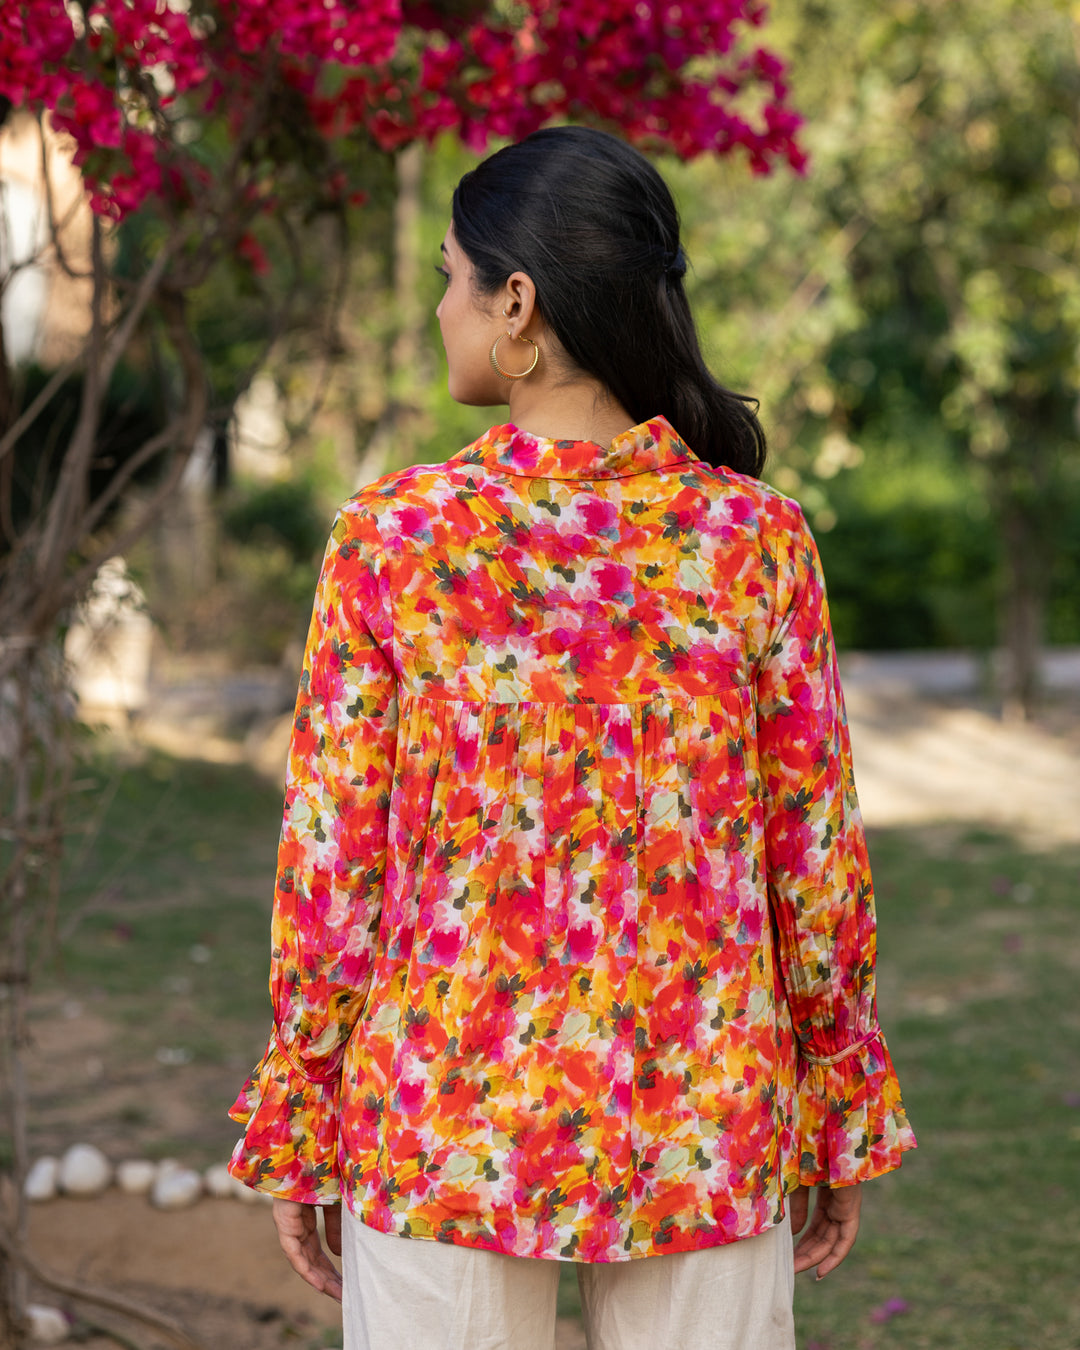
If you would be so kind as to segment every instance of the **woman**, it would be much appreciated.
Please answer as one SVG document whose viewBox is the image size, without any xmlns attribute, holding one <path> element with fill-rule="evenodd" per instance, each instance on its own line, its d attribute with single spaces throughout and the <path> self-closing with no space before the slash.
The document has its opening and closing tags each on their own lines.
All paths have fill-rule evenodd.
<svg viewBox="0 0 1080 1350">
<path fill-rule="evenodd" d="M 510 419 L 449 460 L 384 475 L 341 508 L 323 565 L 297 704 L 273 919 L 274 1036 L 233 1111 L 248 1128 L 231 1161 L 234 1175 L 273 1195 L 281 1243 L 300 1274 L 336 1298 L 342 1283 L 319 1243 L 316 1206 L 335 1252 L 343 1217 L 346 1346 L 552 1347 L 558 1261 L 577 1261 L 590 1347 L 791 1348 L 792 1269 L 833 1270 L 855 1240 L 861 1181 L 896 1167 L 913 1141 L 874 1006 L 874 906 L 820 565 L 798 505 L 758 482 L 765 442 L 749 401 L 718 387 L 703 364 L 685 294 L 676 210 L 663 180 L 639 153 L 601 132 L 562 126 L 499 152 L 460 181 L 442 251 L 446 293 L 438 308 L 453 398 L 481 407 L 509 401 Z M 809 1188 L 818 1188 L 813 1217 L 792 1258 L 790 1232 L 805 1226 Z"/>
</svg>

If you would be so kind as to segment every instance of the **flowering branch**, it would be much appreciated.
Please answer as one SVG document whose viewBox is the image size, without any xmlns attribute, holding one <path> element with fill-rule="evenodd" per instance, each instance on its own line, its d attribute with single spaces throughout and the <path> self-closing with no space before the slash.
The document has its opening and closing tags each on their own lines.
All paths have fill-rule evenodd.
<svg viewBox="0 0 1080 1350">
<path fill-rule="evenodd" d="M 60 0 L 27 0 L 0 13 L 0 91 L 18 107 L 48 111 L 55 126 L 71 135 L 95 212 L 118 221 L 151 200 L 167 215 L 183 209 L 212 210 L 194 131 L 223 116 L 236 147 L 220 186 L 225 194 L 249 160 L 253 132 L 263 128 L 266 95 L 290 93 L 313 131 L 328 145 L 347 140 L 388 151 L 450 131 L 479 151 L 494 137 L 519 137 L 558 117 L 609 123 L 641 147 L 668 148 L 684 158 L 743 151 L 755 173 L 784 162 L 799 170 L 805 160 L 795 138 L 801 120 L 790 107 L 784 66 L 774 54 L 751 41 L 767 12 L 756 0 L 523 0 L 510 17 L 496 4 L 368 0 L 364 5 L 328 0 L 316 6 L 301 0 L 196 0 L 175 9 L 156 0 L 90 0 L 75 11 Z M 250 180 L 261 205 L 270 206 L 290 164 L 269 141 L 260 147 L 260 174 Z M 359 187 L 344 174 L 326 189 L 346 201 Z"/>
</svg>

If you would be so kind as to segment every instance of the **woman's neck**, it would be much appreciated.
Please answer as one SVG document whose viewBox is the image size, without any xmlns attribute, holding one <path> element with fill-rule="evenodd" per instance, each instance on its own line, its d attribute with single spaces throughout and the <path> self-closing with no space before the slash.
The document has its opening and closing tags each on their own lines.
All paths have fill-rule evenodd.
<svg viewBox="0 0 1080 1350">
<path fill-rule="evenodd" d="M 520 429 L 545 438 L 560 440 L 589 441 L 606 448 L 620 434 L 635 425 L 635 421 L 609 392 L 598 382 L 590 379 L 568 380 L 557 383 L 550 376 L 532 383 L 532 376 L 512 386 L 509 392 L 510 422 Z"/>
</svg>

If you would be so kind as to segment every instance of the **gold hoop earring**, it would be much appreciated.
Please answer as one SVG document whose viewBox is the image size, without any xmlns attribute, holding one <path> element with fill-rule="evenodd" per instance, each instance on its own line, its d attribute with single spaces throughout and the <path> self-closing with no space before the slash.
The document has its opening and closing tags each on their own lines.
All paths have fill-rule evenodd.
<svg viewBox="0 0 1080 1350">
<path fill-rule="evenodd" d="M 535 370 L 539 360 L 540 353 L 538 345 L 530 338 L 523 336 L 516 338 L 508 331 L 505 336 L 517 341 L 528 343 L 533 347 L 533 358 L 529 367 L 524 371 L 516 374 L 504 370 L 499 363 L 497 355 L 498 344 L 504 339 L 501 334 L 495 341 L 491 349 L 490 356 L 491 365 L 497 374 L 506 379 L 511 381 L 524 378 Z"/>
</svg>

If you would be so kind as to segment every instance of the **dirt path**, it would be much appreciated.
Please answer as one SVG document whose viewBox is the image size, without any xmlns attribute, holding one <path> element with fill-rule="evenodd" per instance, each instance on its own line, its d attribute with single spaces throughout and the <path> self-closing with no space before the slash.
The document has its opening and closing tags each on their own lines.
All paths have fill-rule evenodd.
<svg viewBox="0 0 1080 1350">
<path fill-rule="evenodd" d="M 114 1190 L 94 1199 L 59 1199 L 32 1207 L 31 1246 L 52 1269 L 70 1278 L 127 1293 L 159 1312 L 173 1315 L 206 1343 L 206 1350 L 269 1350 L 288 1342 L 297 1347 L 318 1341 L 321 1328 L 341 1326 L 337 1306 L 293 1276 L 278 1248 L 268 1207 L 262 1204 L 248 1206 L 234 1200 L 204 1199 L 191 1209 L 169 1212 L 154 1210 L 146 1199 Z M 119 1322 L 112 1314 L 92 1312 L 83 1304 L 80 1314 L 114 1327 Z M 115 1344 L 99 1337 L 102 1348 Z"/>
<path fill-rule="evenodd" d="M 952 706 L 912 697 L 904 692 L 853 687 L 847 693 L 857 790 L 867 825 L 882 827 L 961 821 L 1012 832 L 1023 845 L 1037 850 L 1080 843 L 1080 717 L 1075 704 L 1060 704 L 1038 725 L 1004 722 L 974 707 Z"/>
<path fill-rule="evenodd" d="M 179 1321 L 210 1350 L 301 1350 L 341 1343 L 330 1334 L 342 1324 L 336 1303 L 310 1289 L 291 1271 L 279 1249 L 267 1205 L 243 1205 L 237 1201 L 204 1199 L 190 1209 L 171 1212 L 155 1211 L 145 1198 L 112 1191 L 91 1201 L 63 1198 L 32 1207 L 31 1245 L 52 1270 L 83 1283 L 95 1283 L 126 1294 Z M 574 1322 L 559 1321 L 555 1350 L 584 1350 L 584 1336 Z M 90 1320 L 118 1328 L 122 1320 L 112 1314 L 91 1312 L 83 1305 L 78 1311 Z M 117 1350 L 115 1342 L 100 1335 L 81 1342 L 84 1350 Z M 140 1330 L 138 1344 L 156 1348 L 157 1337 Z M 42 1291 L 42 1301 L 57 1301 Z"/>
</svg>

